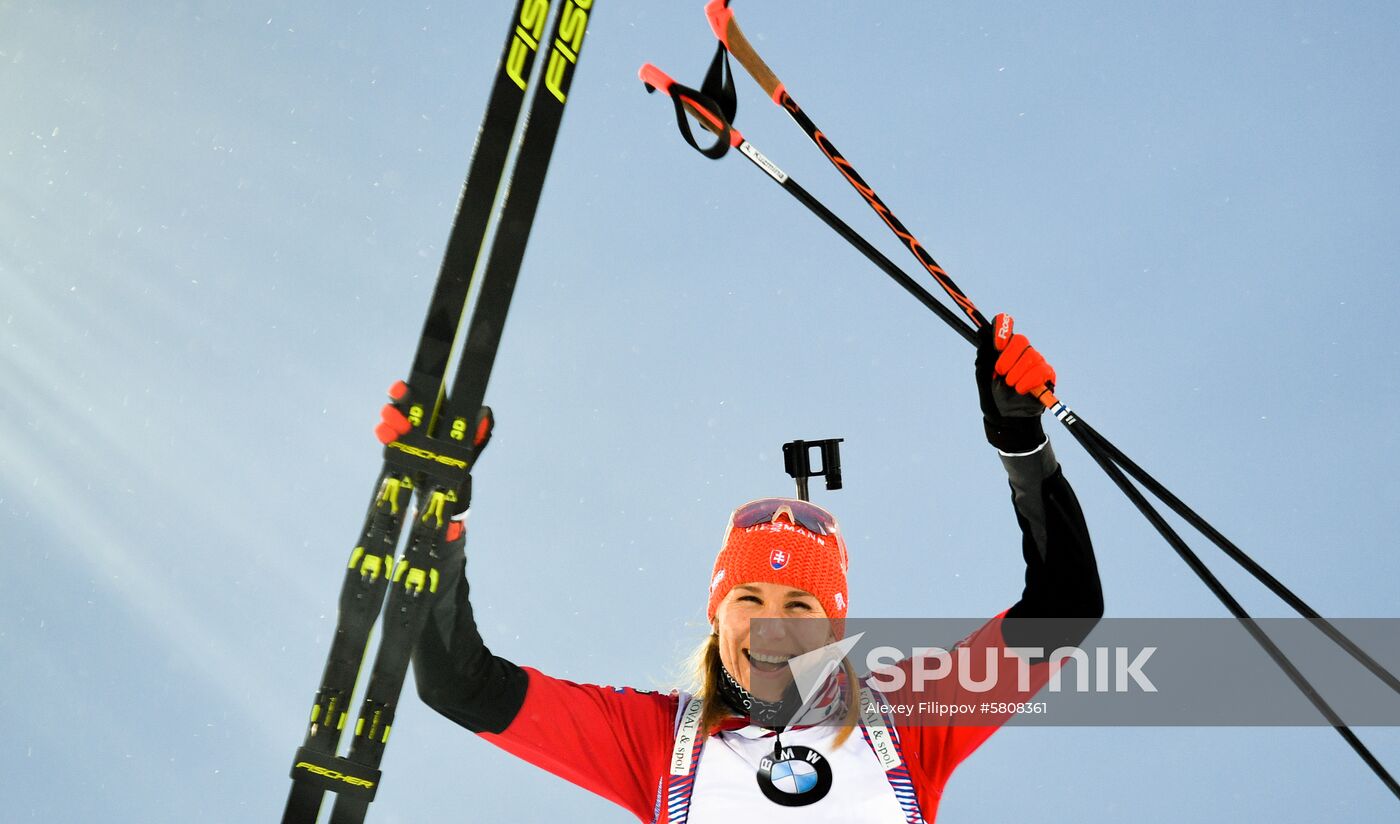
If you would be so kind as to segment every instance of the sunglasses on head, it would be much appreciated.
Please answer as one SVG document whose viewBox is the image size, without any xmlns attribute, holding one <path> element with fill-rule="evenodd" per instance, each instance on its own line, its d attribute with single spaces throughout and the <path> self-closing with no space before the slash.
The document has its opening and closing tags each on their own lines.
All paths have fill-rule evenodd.
<svg viewBox="0 0 1400 824">
<path fill-rule="evenodd" d="M 830 512 L 812 503 L 796 499 L 780 498 L 765 498 L 746 503 L 735 510 L 731 516 L 729 528 L 748 528 L 767 523 L 773 523 L 786 516 L 791 523 L 818 535 L 839 536 L 840 530 L 835 518 Z"/>
</svg>

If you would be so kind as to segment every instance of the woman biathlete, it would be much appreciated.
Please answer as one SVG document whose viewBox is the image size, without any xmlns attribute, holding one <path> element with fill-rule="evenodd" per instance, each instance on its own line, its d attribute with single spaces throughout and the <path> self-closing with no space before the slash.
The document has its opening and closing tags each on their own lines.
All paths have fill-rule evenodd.
<svg viewBox="0 0 1400 824">
<path fill-rule="evenodd" d="M 846 548 L 835 519 L 821 507 L 795 499 L 769 498 L 745 504 L 733 513 L 710 580 L 707 613 L 711 630 L 697 656 L 696 692 L 668 694 L 567 682 L 492 655 L 476 629 L 465 574 L 465 557 L 453 562 L 445 596 L 413 653 L 419 696 L 436 711 L 518 757 L 618 804 L 646 823 L 730 824 L 746 820 L 821 822 L 932 822 L 950 772 L 1009 717 L 1005 705 L 1028 700 L 1050 677 L 1045 655 L 1060 646 L 1078 644 L 1103 614 L 1102 596 L 1087 526 L 1040 425 L 1041 405 L 1027 394 L 1054 380 L 1054 371 L 1022 335 L 1013 335 L 1009 316 L 998 315 L 979 346 L 975 370 L 986 432 L 1008 472 L 1026 567 L 1022 599 L 963 641 L 941 661 L 905 660 L 861 680 L 846 661 L 802 696 L 796 693 L 787 660 L 842 635 L 848 604 Z M 940 667 L 975 669 L 973 684 L 997 674 L 993 692 L 971 690 L 953 674 L 923 682 L 911 676 Z M 993 709 L 952 720 L 932 707 L 979 706 L 992 699 Z M 793 628 L 788 622 L 749 623 L 754 618 L 819 618 L 816 632 Z M 925 711 L 908 715 L 889 708 L 918 705 Z"/>
</svg>

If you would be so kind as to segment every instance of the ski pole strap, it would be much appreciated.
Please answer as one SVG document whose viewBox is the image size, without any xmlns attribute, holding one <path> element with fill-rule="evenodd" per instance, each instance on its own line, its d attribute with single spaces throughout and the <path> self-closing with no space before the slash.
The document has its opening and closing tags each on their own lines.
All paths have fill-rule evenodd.
<svg viewBox="0 0 1400 824">
<path fill-rule="evenodd" d="M 744 141 L 741 133 L 730 125 L 730 119 L 725 113 L 725 109 L 711 97 L 703 92 L 678 83 L 653 64 L 647 63 L 639 69 L 639 77 L 649 93 L 660 90 L 670 98 L 675 110 L 678 128 L 683 138 L 694 149 L 710 159 L 721 159 L 731 147 L 737 147 Z M 718 139 L 713 146 L 702 147 L 693 133 L 687 113 L 696 118 L 705 129 L 716 135 Z M 728 94 L 733 95 L 732 75 L 727 82 Z M 721 79 L 718 83 L 722 99 L 726 85 Z M 735 104 L 731 103 L 728 111 L 733 112 Z M 722 68 L 721 74 L 728 73 Z"/>
<path fill-rule="evenodd" d="M 701 93 L 716 102 L 726 121 L 733 124 L 737 113 L 737 95 L 725 45 L 719 43 L 701 87 Z"/>
</svg>

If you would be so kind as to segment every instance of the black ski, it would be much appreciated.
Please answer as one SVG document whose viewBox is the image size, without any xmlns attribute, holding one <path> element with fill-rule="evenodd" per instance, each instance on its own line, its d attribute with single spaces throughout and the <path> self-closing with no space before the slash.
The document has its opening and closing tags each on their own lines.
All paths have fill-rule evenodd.
<svg viewBox="0 0 1400 824">
<path fill-rule="evenodd" d="M 313 708 L 304 744 L 297 752 L 291 772 L 293 783 L 283 815 L 283 824 L 310 824 L 317 819 L 325 790 L 373 798 L 379 782 L 378 770 L 366 770 L 335 755 L 361 665 L 395 565 L 393 560 L 414 489 L 427 477 L 402 448 L 387 451 L 364 524 L 343 577 L 336 630 Z M 420 442 L 435 440 L 438 410 L 453 344 L 464 312 L 472 280 L 530 80 L 534 61 L 549 13 L 551 0 L 517 0 L 494 84 L 473 153 L 465 185 L 409 375 L 401 399 L 416 428 L 403 441 L 420 443 L 417 450 L 426 451 Z M 442 465 L 441 480 L 461 486 L 467 482 L 471 456 L 468 452 Z M 418 399 L 432 399 L 431 414 Z"/>
<path fill-rule="evenodd" d="M 550 44 L 540 80 L 531 102 L 515 163 L 454 380 L 441 411 L 443 419 L 452 421 L 445 438 L 434 438 L 435 456 L 415 452 L 407 457 L 419 464 L 427 484 L 420 492 L 420 508 L 411 527 L 407 549 L 395 570 L 385 609 L 382 637 L 346 761 L 376 774 L 389 736 L 413 647 L 436 601 L 438 569 L 449 560 L 441 550 L 449 543 L 450 515 L 468 502 L 458 496 L 471 493 L 469 474 L 464 485 L 455 475 L 442 473 L 442 460 L 464 451 L 470 469 L 470 450 L 486 388 L 521 265 L 593 5 L 592 0 L 565 0 L 541 45 Z M 333 809 L 330 824 L 361 824 L 370 802 L 364 794 L 341 793 Z M 390 443 L 388 455 L 403 441 Z"/>
</svg>

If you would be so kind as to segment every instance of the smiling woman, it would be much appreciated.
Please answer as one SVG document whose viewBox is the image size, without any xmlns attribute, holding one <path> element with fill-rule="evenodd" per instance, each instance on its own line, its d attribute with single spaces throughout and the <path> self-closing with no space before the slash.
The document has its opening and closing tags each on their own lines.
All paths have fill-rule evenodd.
<svg viewBox="0 0 1400 824">
<path fill-rule="evenodd" d="M 734 710 L 769 727 L 792 724 L 802 702 L 787 662 L 842 637 L 847 606 L 847 551 L 834 515 L 807 501 L 769 497 L 740 506 L 731 517 L 712 577 L 708 613 L 712 631 L 696 652 L 696 697 L 705 704 L 698 728 L 713 730 Z M 858 714 L 857 704 L 848 701 L 843 724 L 834 745 L 839 748 L 854 727 Z M 846 664 L 848 683 L 855 683 L 853 670 Z M 803 619 L 777 621 L 756 619 Z"/>
<path fill-rule="evenodd" d="M 913 690 L 913 678 L 898 679 L 901 688 L 875 693 L 892 670 L 864 680 L 839 655 L 799 686 L 798 660 L 844 637 L 849 602 L 847 546 L 832 513 L 805 501 L 773 497 L 749 502 L 732 512 L 710 581 L 707 605 L 710 632 L 697 650 L 694 692 L 659 693 L 568 682 L 491 655 L 474 623 L 463 556 L 444 571 L 446 597 L 415 648 L 414 666 L 420 697 L 438 712 L 511 753 L 617 803 L 645 822 L 713 824 L 753 818 L 810 822 L 932 822 L 951 771 L 995 731 L 1008 716 L 989 711 L 959 722 L 895 717 L 888 706 L 1025 701 L 1049 680 L 1049 665 L 1042 659 L 1019 660 L 1006 648 L 1051 648 L 1080 642 L 1103 613 L 1102 596 L 1086 525 L 1040 425 L 1041 404 L 1021 393 L 1054 380 L 1054 372 L 1001 315 L 981 340 L 976 370 L 988 441 L 997 447 L 1008 473 L 1027 569 L 1022 599 L 961 643 L 971 654 L 957 660 L 996 660 L 1030 678 L 1006 677 L 995 693 L 970 693 L 960 677 L 942 678 Z M 928 661 L 907 659 L 895 665 L 907 675 Z M 1077 619 L 1067 634 L 1064 622 L 1036 623 L 1038 618 Z"/>
</svg>

